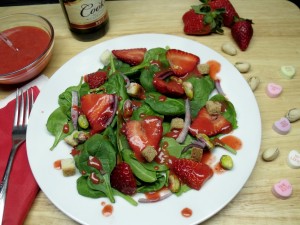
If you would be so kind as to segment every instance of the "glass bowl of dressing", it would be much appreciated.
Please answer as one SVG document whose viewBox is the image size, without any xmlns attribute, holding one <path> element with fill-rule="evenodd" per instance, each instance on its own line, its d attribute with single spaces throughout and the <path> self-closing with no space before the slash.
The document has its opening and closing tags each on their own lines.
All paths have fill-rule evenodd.
<svg viewBox="0 0 300 225">
<path fill-rule="evenodd" d="M 6 16 L 0 18 L 0 84 L 15 84 L 24 82 L 38 76 L 44 69 L 50 61 L 52 54 L 54 42 L 54 29 L 50 22 L 42 16 L 25 13 L 19 13 Z"/>
</svg>

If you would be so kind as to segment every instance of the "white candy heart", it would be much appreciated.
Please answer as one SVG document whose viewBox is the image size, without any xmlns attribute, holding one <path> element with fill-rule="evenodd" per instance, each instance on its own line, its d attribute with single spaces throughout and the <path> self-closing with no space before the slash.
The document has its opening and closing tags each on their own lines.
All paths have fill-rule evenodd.
<svg viewBox="0 0 300 225">
<path fill-rule="evenodd" d="M 288 156 L 287 162 L 290 167 L 296 169 L 300 168 L 300 153 L 296 150 L 291 150 Z"/>
</svg>

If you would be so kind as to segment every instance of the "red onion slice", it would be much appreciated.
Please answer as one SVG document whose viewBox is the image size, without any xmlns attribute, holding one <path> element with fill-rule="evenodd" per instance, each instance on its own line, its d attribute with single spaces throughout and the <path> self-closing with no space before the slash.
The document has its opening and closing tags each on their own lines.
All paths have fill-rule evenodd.
<svg viewBox="0 0 300 225">
<path fill-rule="evenodd" d="M 116 113 L 118 105 L 118 96 L 116 95 L 114 95 L 113 100 L 114 106 L 113 104 L 113 109 L 111 117 L 108 119 L 105 125 L 106 128 L 112 121 Z"/>
<path fill-rule="evenodd" d="M 185 115 L 184 126 L 180 133 L 176 139 L 177 142 L 179 143 L 183 143 L 188 133 L 190 124 L 191 124 L 191 119 L 190 106 L 189 101 L 187 98 L 185 101 L 185 111 L 186 109 Z"/>
<path fill-rule="evenodd" d="M 78 126 L 78 92 L 76 91 L 72 91 L 72 95 L 71 116 L 74 129 L 77 130 Z"/>
<path fill-rule="evenodd" d="M 218 79 L 216 80 L 215 81 L 215 85 L 218 92 L 220 94 L 224 96 L 225 96 L 225 94 L 220 84 L 220 80 Z"/>
</svg>

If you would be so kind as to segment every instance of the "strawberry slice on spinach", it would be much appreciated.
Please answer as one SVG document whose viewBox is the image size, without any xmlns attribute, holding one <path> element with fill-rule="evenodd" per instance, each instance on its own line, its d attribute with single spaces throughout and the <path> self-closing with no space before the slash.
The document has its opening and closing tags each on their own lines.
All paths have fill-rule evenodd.
<svg viewBox="0 0 300 225">
<path fill-rule="evenodd" d="M 213 176 L 213 170 L 207 165 L 203 163 L 194 161 L 189 159 L 180 158 L 173 158 L 172 161 L 170 168 L 172 172 L 174 172 L 184 184 L 186 184 L 191 188 L 198 190 L 200 190 L 200 189 L 207 180 Z"/>
<path fill-rule="evenodd" d="M 154 148 L 156 152 L 157 151 L 162 135 L 162 120 L 160 117 L 156 116 L 146 116 L 139 120 L 132 120 L 126 123 L 125 127 L 125 131 L 128 142 L 135 155 L 135 156 L 139 161 L 144 162 L 145 160 L 143 156 L 142 157 L 142 152 L 146 147 L 150 146 Z"/>
<path fill-rule="evenodd" d="M 217 101 L 222 103 L 223 107 L 225 107 L 225 109 L 222 113 L 215 115 L 210 115 L 207 110 L 205 106 L 201 108 L 197 115 L 197 116 L 193 121 L 191 125 L 189 130 L 191 134 L 195 136 L 200 133 L 203 133 L 210 137 L 215 136 L 219 134 L 225 134 L 231 132 L 232 130 L 237 128 L 236 112 L 235 111 L 233 104 L 227 100 L 224 96 L 220 95 L 215 95 L 209 100 L 213 101 Z"/>
<path fill-rule="evenodd" d="M 82 111 L 86 116 L 88 120 L 91 127 L 91 133 L 97 133 L 103 131 L 109 124 L 109 123 L 114 115 L 115 111 L 116 100 L 115 95 L 109 94 L 88 94 L 81 97 L 81 107 Z"/>
</svg>

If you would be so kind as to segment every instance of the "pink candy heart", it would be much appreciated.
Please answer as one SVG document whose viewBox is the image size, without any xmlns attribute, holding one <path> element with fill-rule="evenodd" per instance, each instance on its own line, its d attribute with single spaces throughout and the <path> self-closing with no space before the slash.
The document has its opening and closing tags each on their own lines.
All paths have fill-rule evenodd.
<svg viewBox="0 0 300 225">
<path fill-rule="evenodd" d="M 285 199 L 289 198 L 292 194 L 292 186 L 287 179 L 284 179 L 273 185 L 272 192 L 275 196 L 281 199 Z"/>
<path fill-rule="evenodd" d="M 280 85 L 273 83 L 269 83 L 266 88 L 266 92 L 269 97 L 273 98 L 277 97 L 281 94 L 282 90 L 282 87 Z"/>
<path fill-rule="evenodd" d="M 272 127 L 274 131 L 275 131 L 280 134 L 284 135 L 287 134 L 290 130 L 291 129 L 291 125 L 288 119 L 284 117 L 274 123 Z"/>
<path fill-rule="evenodd" d="M 300 153 L 298 151 L 294 150 L 290 151 L 290 152 L 288 156 L 287 162 L 290 167 L 296 169 L 300 168 Z"/>
</svg>

